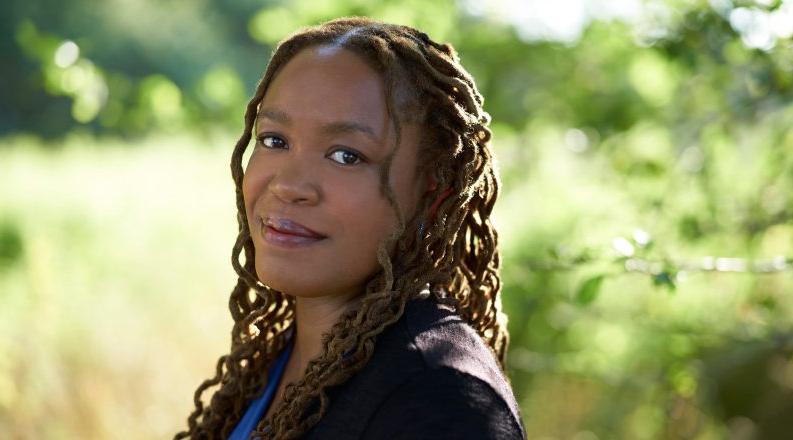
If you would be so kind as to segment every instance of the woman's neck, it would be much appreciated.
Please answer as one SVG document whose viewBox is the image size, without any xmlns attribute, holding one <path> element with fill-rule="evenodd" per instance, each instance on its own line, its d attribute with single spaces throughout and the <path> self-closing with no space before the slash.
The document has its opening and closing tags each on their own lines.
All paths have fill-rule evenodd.
<svg viewBox="0 0 793 440">
<path fill-rule="evenodd" d="M 303 297 L 296 297 L 296 330 L 295 341 L 290 358 L 289 364 L 302 374 L 310 360 L 318 356 L 322 351 L 322 335 L 330 330 L 343 314 L 349 310 L 352 306 L 360 300 L 360 296 L 356 294 L 343 296 L 335 295 L 309 298 Z"/>
</svg>

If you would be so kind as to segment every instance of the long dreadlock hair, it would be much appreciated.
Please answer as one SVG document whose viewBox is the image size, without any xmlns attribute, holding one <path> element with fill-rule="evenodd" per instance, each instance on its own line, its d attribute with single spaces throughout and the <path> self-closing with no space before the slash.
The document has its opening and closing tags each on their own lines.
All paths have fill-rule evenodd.
<svg viewBox="0 0 793 440">
<path fill-rule="evenodd" d="M 382 269 L 368 281 L 360 302 L 346 312 L 322 339 L 323 352 L 309 363 L 301 381 L 287 385 L 283 402 L 269 420 L 261 420 L 252 434 L 264 439 L 300 437 L 324 415 L 329 405 L 328 388 L 345 382 L 367 364 L 373 352 L 377 336 L 402 316 L 406 303 L 428 289 L 432 300 L 449 305 L 482 337 L 503 370 L 509 338 L 506 326 L 507 318 L 501 311 L 498 236 L 490 217 L 500 186 L 490 145 L 489 114 L 483 110 L 483 99 L 469 73 L 463 67 L 453 46 L 432 41 L 427 34 L 407 26 L 388 24 L 361 17 L 348 17 L 301 29 L 278 44 L 244 115 L 245 128 L 232 153 L 231 169 L 236 189 L 239 231 L 232 253 L 232 264 L 239 278 L 230 295 L 229 308 L 234 321 L 230 352 L 217 360 L 215 375 L 201 384 L 194 393 L 195 410 L 188 416 L 188 430 L 177 433 L 174 438 L 226 438 L 241 418 L 252 398 L 268 383 L 265 373 L 287 343 L 295 322 L 295 299 L 261 283 L 255 274 L 254 247 L 249 230 L 242 191 L 243 170 L 242 157 L 250 141 L 259 106 L 273 78 L 288 61 L 306 47 L 326 45 L 345 48 L 357 54 L 381 74 L 385 85 L 387 110 L 396 133 L 396 145 L 381 168 L 380 188 L 396 212 L 398 226 L 378 248 L 377 257 Z M 421 200 L 416 214 L 407 225 L 389 183 L 390 164 L 400 139 L 400 121 L 412 117 L 422 119 L 425 135 L 419 154 L 420 170 L 427 171 L 430 163 L 437 187 Z M 406 95 L 424 109 L 419 116 L 407 114 Z M 215 386 L 208 406 L 204 406 L 201 396 Z"/>
</svg>

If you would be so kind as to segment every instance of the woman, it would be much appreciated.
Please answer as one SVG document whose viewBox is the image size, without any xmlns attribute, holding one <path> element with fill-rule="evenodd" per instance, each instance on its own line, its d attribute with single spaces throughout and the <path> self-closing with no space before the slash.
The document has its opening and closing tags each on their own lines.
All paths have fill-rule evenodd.
<svg viewBox="0 0 793 440">
<path fill-rule="evenodd" d="M 489 115 L 482 110 L 482 98 L 451 45 L 437 43 L 416 29 L 359 18 L 342 18 L 299 31 L 279 44 L 245 113 L 245 129 L 232 155 L 231 166 L 236 188 L 240 230 L 231 259 L 239 278 L 229 301 L 234 324 L 231 351 L 219 359 L 215 376 L 201 384 L 195 394 L 196 408 L 188 419 L 188 429 L 174 438 L 210 438 L 408 439 L 423 438 L 519 439 L 525 436 L 518 407 L 503 368 L 508 341 L 505 316 L 500 311 L 497 235 L 489 218 L 499 190 L 490 144 Z M 241 161 L 252 136 L 257 138 L 244 172 Z M 207 408 L 200 399 L 212 387 L 214 391 Z"/>
</svg>

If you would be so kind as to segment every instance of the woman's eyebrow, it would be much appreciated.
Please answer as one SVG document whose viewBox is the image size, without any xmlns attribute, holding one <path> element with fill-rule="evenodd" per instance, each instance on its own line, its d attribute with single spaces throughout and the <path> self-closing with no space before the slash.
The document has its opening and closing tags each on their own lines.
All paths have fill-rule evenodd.
<svg viewBox="0 0 793 440">
<path fill-rule="evenodd" d="M 321 127 L 321 131 L 326 134 L 335 134 L 360 133 L 365 135 L 375 142 L 381 141 L 372 127 L 355 121 L 343 121 L 336 121 L 325 124 Z M 273 122 L 285 125 L 289 125 L 292 119 L 287 113 L 276 109 L 267 108 L 259 110 L 258 119 L 267 119 Z"/>
<path fill-rule="evenodd" d="M 287 125 L 292 121 L 288 114 L 282 111 L 274 109 L 268 109 L 264 108 L 266 109 L 262 109 L 258 112 L 257 119 L 268 119 L 275 122 Z"/>
</svg>

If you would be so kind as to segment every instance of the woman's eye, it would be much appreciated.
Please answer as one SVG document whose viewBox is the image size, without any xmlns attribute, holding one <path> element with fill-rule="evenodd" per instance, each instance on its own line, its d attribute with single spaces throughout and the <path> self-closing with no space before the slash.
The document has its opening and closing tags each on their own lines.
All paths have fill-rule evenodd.
<svg viewBox="0 0 793 440">
<path fill-rule="evenodd" d="M 334 161 L 343 165 L 354 165 L 360 162 L 363 162 L 363 158 L 357 153 L 351 150 L 345 149 L 337 149 L 328 156 Z M 284 149 L 288 147 L 286 141 L 281 137 L 274 135 L 265 134 L 257 137 L 258 141 L 267 149 Z"/>
<path fill-rule="evenodd" d="M 360 156 L 352 151 L 343 149 L 339 149 L 331 153 L 329 157 L 333 160 L 344 165 L 352 165 L 356 164 L 362 160 Z"/>
<path fill-rule="evenodd" d="M 285 140 L 277 136 L 269 135 L 262 135 L 258 137 L 259 142 L 265 147 L 272 149 L 278 149 L 283 148 L 286 144 Z"/>
</svg>

